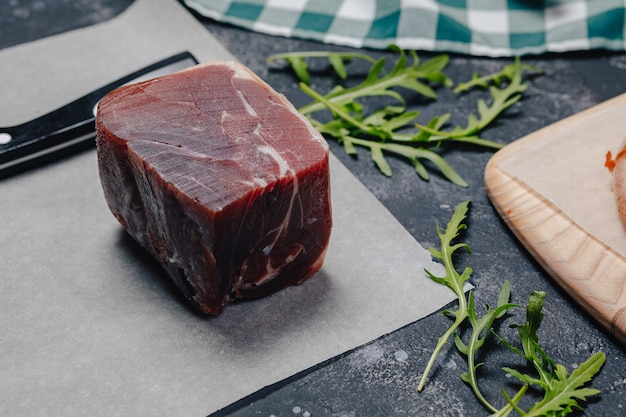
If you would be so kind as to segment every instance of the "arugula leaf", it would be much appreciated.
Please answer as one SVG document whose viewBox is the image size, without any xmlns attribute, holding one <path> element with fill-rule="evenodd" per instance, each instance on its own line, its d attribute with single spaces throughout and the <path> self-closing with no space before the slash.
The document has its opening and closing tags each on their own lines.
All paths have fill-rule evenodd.
<svg viewBox="0 0 626 417">
<path fill-rule="evenodd" d="M 448 55 L 438 55 L 422 63 L 415 51 L 405 51 L 393 45 L 389 48 L 397 53 L 397 59 L 392 69 L 388 71 L 385 57 L 375 59 L 361 53 L 309 52 L 279 54 L 271 56 L 268 60 L 284 59 L 288 62 L 301 81 L 300 88 L 314 100 L 310 103 L 300 108 L 299 112 L 307 117 L 317 129 L 327 137 L 332 137 L 342 144 L 347 154 L 357 156 L 357 147 L 366 148 L 369 152 L 373 163 L 383 175 L 392 176 L 392 169 L 385 157 L 395 154 L 411 163 L 420 178 L 429 181 L 428 167 L 434 167 L 448 180 L 459 186 L 468 187 L 467 183 L 445 160 L 440 154 L 443 142 L 465 143 L 495 150 L 502 148 L 503 144 L 478 137 L 479 133 L 492 123 L 505 110 L 520 100 L 522 94 L 527 88 L 522 79 L 522 71 L 531 67 L 519 64 L 506 66 L 499 74 L 474 79 L 467 87 L 497 83 L 488 90 L 492 99 L 491 106 L 481 99 L 477 103 L 477 115 L 469 114 L 465 127 L 457 126 L 449 131 L 442 130 L 450 118 L 450 114 L 439 115 L 424 123 L 416 123 L 420 111 L 407 110 L 407 103 L 401 91 L 411 91 L 430 99 L 437 99 L 434 86 L 452 87 L 452 82 L 443 72 L 449 61 Z M 371 66 L 364 80 L 357 85 L 349 88 L 338 85 L 325 94 L 315 91 L 310 85 L 310 76 L 305 59 L 327 58 L 336 73 L 344 80 L 347 76 L 345 64 L 353 58 L 367 60 Z M 366 114 L 364 105 L 358 101 L 376 97 L 392 103 Z M 320 111 L 330 111 L 333 119 L 324 123 L 312 116 Z"/>
<path fill-rule="evenodd" d="M 353 59 L 359 59 L 364 60 L 373 64 L 377 61 L 367 54 L 355 52 L 332 52 L 311 51 L 307 52 L 295 52 L 276 54 L 270 56 L 266 58 L 266 62 L 285 60 L 290 66 L 300 81 L 310 85 L 310 75 L 306 59 L 313 58 L 327 58 L 334 71 L 340 78 L 345 80 L 347 77 L 347 72 L 345 64 Z"/>
<path fill-rule="evenodd" d="M 450 60 L 447 55 L 439 55 L 422 64 L 416 52 L 409 51 L 413 64 L 409 64 L 406 53 L 400 49 L 395 47 L 391 49 L 398 52 L 398 58 L 391 72 L 385 72 L 386 60 L 383 56 L 374 62 L 365 79 L 358 85 L 348 88 L 338 86 L 325 96 L 332 104 L 343 105 L 364 97 L 390 97 L 396 100 L 404 106 L 405 102 L 403 96 L 393 89 L 400 87 L 417 92 L 419 94 L 429 98 L 437 99 L 436 93 L 425 81 L 431 82 L 445 86 L 450 87 L 453 82 L 442 72 Z M 313 102 L 300 108 L 300 112 L 305 115 L 325 109 L 324 105 L 318 102 Z"/>
<path fill-rule="evenodd" d="M 506 280 L 501 289 L 496 307 L 493 309 L 487 304 L 487 313 L 480 318 L 476 311 L 473 291 L 469 290 L 466 298 L 464 287 L 473 270 L 467 266 L 461 274 L 457 271 L 452 257 L 456 251 L 462 248 L 471 253 L 469 246 L 465 243 L 453 243 L 460 231 L 466 228 L 465 220 L 469 207 L 469 201 L 464 201 L 456 206 L 445 232 L 437 228 L 437 233 L 441 242 L 441 249 L 429 248 L 433 258 L 441 260 L 445 268 L 446 276 L 439 277 L 427 271 L 428 276 L 436 282 L 446 286 L 454 292 L 459 304 L 457 311 L 445 310 L 444 314 L 452 316 L 455 320 L 448 329 L 440 338 L 431 356 L 418 386 L 418 391 L 422 391 L 428 375 L 438 355 L 451 336 L 454 336 L 455 345 L 459 351 L 468 357 L 468 372 L 461 375 L 461 379 L 470 385 L 476 396 L 483 405 L 492 412 L 498 411 L 484 397 L 478 385 L 477 369 L 482 365 L 475 363 L 476 353 L 483 345 L 495 321 L 503 317 L 507 311 L 518 306 L 509 302 L 510 296 L 510 283 Z M 471 323 L 472 332 L 467 345 L 462 341 L 456 330 L 466 319 Z"/>
<path fill-rule="evenodd" d="M 585 386 L 600 370 L 606 359 L 605 354 L 601 352 L 595 354 L 581 364 L 570 375 L 563 365 L 557 364 L 541 347 L 538 340 L 538 331 L 544 316 L 542 309 L 546 293 L 533 291 L 526 307 L 526 322 L 521 325 L 511 325 L 518 330 L 522 349 L 516 347 L 496 334 L 493 329 L 495 321 L 501 319 L 510 310 L 518 306 L 509 302 L 510 294 L 510 283 L 506 280 L 501 287 L 496 307 L 492 308 L 487 304 L 487 312 L 481 317 L 476 313 L 474 295 L 470 289 L 465 296 L 463 287 L 470 277 L 473 269 L 466 267 L 461 274 L 456 269 L 453 259 L 454 252 L 462 248 L 471 251 L 466 243 L 454 243 L 462 229 L 466 228 L 464 221 L 467 216 L 469 201 L 465 201 L 457 205 L 444 233 L 437 226 L 437 233 L 441 242 L 441 249 L 430 248 L 433 258 L 441 260 L 445 268 L 445 276 L 439 277 L 427 271 L 431 279 L 451 289 L 458 298 L 458 310 L 442 312 L 455 320 L 439 339 L 428 362 L 417 389 L 422 391 L 436 358 L 449 339 L 453 336 L 457 350 L 467 357 L 467 371 L 461 375 L 461 379 L 471 387 L 476 397 L 492 416 L 505 417 L 514 411 L 524 416 L 549 416 L 562 417 L 577 409 L 582 409 L 580 402 L 584 401 L 590 396 L 596 395 L 599 391 Z M 503 390 L 505 405 L 499 409 L 488 402 L 480 390 L 478 370 L 482 363 L 476 363 L 477 352 L 482 348 L 489 333 L 494 335 L 504 345 L 530 363 L 536 371 L 537 376 L 529 375 L 508 367 L 502 368 L 523 383 L 521 387 L 511 399 Z M 544 391 L 544 397 L 527 411 L 522 410 L 518 405 L 530 386 L 536 386 Z M 471 333 L 466 344 L 456 330 L 466 321 L 470 321 Z"/>
<path fill-rule="evenodd" d="M 410 145 L 393 142 L 393 140 L 406 140 L 402 138 L 398 139 L 395 130 L 403 126 L 415 117 L 419 113 L 415 112 L 405 113 L 388 121 L 385 116 L 398 111 L 392 107 L 388 107 L 370 116 L 366 119 L 362 119 L 362 114 L 349 111 L 356 108 L 353 104 L 341 107 L 331 102 L 306 85 L 301 84 L 302 90 L 326 105 L 335 117 L 332 121 L 325 124 L 310 118 L 313 125 L 322 133 L 333 137 L 343 144 L 346 152 L 351 155 L 357 155 L 356 146 L 369 148 L 372 161 L 385 176 L 392 176 L 391 168 L 385 159 L 385 152 L 402 156 L 411 162 L 419 176 L 426 180 L 430 177 L 420 159 L 424 159 L 433 163 L 448 180 L 460 186 L 467 187 L 468 185 L 462 177 L 438 154 L 424 147 Z M 429 124 L 436 127 L 447 119 L 436 118 Z"/>
<path fill-rule="evenodd" d="M 427 126 L 416 124 L 418 128 L 432 135 L 429 139 L 431 141 L 438 141 L 448 139 L 484 146 L 496 148 L 502 147 L 500 144 L 487 142 L 475 136 L 481 131 L 495 120 L 501 113 L 520 100 L 522 93 L 527 89 L 527 85 L 523 83 L 521 72 L 515 72 L 510 81 L 506 87 L 499 89 L 494 86 L 489 87 L 489 92 L 493 99 L 491 106 L 487 105 L 485 101 L 481 99 L 477 102 L 478 118 L 473 113 L 468 116 L 467 126 L 465 128 L 458 126 L 449 132 L 433 129 Z"/>
<path fill-rule="evenodd" d="M 543 72 L 543 69 L 538 67 L 526 64 L 521 64 L 521 60 L 519 56 L 515 58 L 515 63 L 503 67 L 501 71 L 497 73 L 480 76 L 476 73 L 474 73 L 472 78 L 469 82 L 461 83 L 453 90 L 456 93 L 464 92 L 476 87 L 480 87 L 487 88 L 492 82 L 499 87 L 506 79 L 511 80 L 517 73 L 521 73 L 524 71 L 528 71 Z"/>
<path fill-rule="evenodd" d="M 309 84 L 310 82 L 310 75 L 308 69 L 308 65 L 305 59 L 301 57 L 297 56 L 286 56 L 285 59 L 293 69 L 297 77 L 303 81 L 304 83 Z"/>
<path fill-rule="evenodd" d="M 553 361 L 539 344 L 537 333 L 544 315 L 542 310 L 546 293 L 536 291 L 531 294 L 526 311 L 527 319 L 525 324 L 510 326 L 517 328 L 523 350 L 513 347 L 509 342 L 503 341 L 505 345 L 528 361 L 534 368 L 537 373 L 537 377 L 527 375 L 508 367 L 503 369 L 522 382 L 526 384 L 539 386 L 544 392 L 544 397 L 529 410 L 521 413 L 526 416 L 536 416 L 553 415 L 564 416 L 576 409 L 583 409 L 577 401 L 585 401 L 587 397 L 598 394 L 598 390 L 584 387 L 600 370 L 606 359 L 604 352 L 598 352 L 582 363 L 570 375 L 564 366 Z M 513 402 L 511 405 L 517 410 L 521 411 Z"/>
<path fill-rule="evenodd" d="M 437 234 L 441 242 L 441 249 L 431 248 L 429 249 L 433 258 L 441 260 L 445 268 L 445 276 L 439 277 L 427 270 L 425 271 L 432 280 L 449 288 L 454 292 L 458 300 L 458 309 L 454 311 L 445 310 L 443 313 L 453 317 L 454 321 L 451 325 L 438 340 L 437 344 L 430 357 L 417 389 L 418 391 L 422 391 L 429 373 L 433 366 L 437 356 L 456 330 L 469 316 L 469 306 L 464 294 L 464 285 L 470 278 L 472 271 L 471 267 L 467 267 L 460 273 L 457 271 L 453 262 L 452 257 L 457 250 L 463 249 L 471 253 L 469 246 L 465 243 L 452 243 L 458 237 L 460 231 L 467 227 L 463 222 L 466 218 L 469 207 L 469 201 L 465 201 L 456 206 L 452 216 L 444 233 L 437 225 Z"/>
<path fill-rule="evenodd" d="M 477 398 L 486 408 L 492 412 L 497 412 L 497 409 L 488 402 L 483 395 L 478 384 L 478 379 L 477 370 L 483 363 L 476 364 L 475 359 L 477 352 L 483 345 L 495 321 L 501 318 L 511 309 L 520 306 L 508 302 L 510 298 L 510 285 L 509 281 L 505 281 L 499 294 L 497 306 L 493 310 L 488 304 L 486 314 L 479 318 L 474 307 L 474 297 L 473 292 L 469 291 L 468 312 L 468 316 L 472 330 L 468 344 L 463 343 L 459 335 L 455 333 L 455 345 L 460 352 L 467 356 L 468 360 L 468 372 L 461 375 L 461 379 L 470 385 Z"/>
</svg>

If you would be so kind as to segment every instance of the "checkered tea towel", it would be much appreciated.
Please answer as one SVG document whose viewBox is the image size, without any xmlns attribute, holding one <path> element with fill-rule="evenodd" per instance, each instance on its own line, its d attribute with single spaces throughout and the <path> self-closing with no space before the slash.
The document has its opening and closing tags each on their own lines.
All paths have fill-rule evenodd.
<svg viewBox="0 0 626 417">
<path fill-rule="evenodd" d="M 184 0 L 186 5 L 207 17 L 264 33 L 350 46 L 383 49 L 394 43 L 404 49 L 459 53 L 489 56 L 507 56 L 579 50 L 602 49 L 622 51 L 626 49 L 626 0 Z"/>
</svg>

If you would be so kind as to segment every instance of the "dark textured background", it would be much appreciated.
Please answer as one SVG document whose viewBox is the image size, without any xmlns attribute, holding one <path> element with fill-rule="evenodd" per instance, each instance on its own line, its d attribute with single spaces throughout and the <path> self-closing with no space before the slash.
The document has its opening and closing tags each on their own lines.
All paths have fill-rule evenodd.
<svg viewBox="0 0 626 417">
<path fill-rule="evenodd" d="M 477 304 L 482 312 L 484 303 L 495 304 L 502 281 L 511 280 L 513 302 L 525 304 L 532 290 L 546 290 L 545 318 L 539 336 L 547 352 L 570 370 L 597 351 L 604 351 L 608 357 L 605 366 L 591 385 L 603 392 L 587 403 L 587 416 L 626 416 L 626 351 L 573 302 L 538 265 L 507 228 L 487 198 L 483 182 L 483 170 L 493 152 L 469 147 L 445 149 L 445 157 L 471 185 L 462 189 L 441 178 L 433 170 L 430 182 L 421 181 L 409 165 L 400 160 L 390 159 L 394 175 L 390 178 L 383 177 L 371 163 L 367 152 L 361 152 L 358 158 L 347 157 L 337 143 L 331 142 L 331 149 L 348 167 L 388 208 L 424 247 L 438 245 L 436 225 L 445 226 L 455 205 L 468 198 L 472 201 L 467 230 L 462 238 L 472 247 L 472 255 L 464 254 L 457 259 L 459 266 L 472 266 Z M 443 351 L 423 393 L 417 393 L 415 389 L 430 353 L 450 321 L 439 313 L 428 317 L 240 401 L 215 415 L 224 416 L 471 416 L 487 414 L 458 376 L 464 371 L 465 360 L 450 344 Z M 483 134 L 485 138 L 507 143 L 561 119 L 626 91 L 626 53 L 587 52 L 525 57 L 523 62 L 543 67 L 547 73 L 529 79 L 529 88 L 522 99 Z M 103 21 L 121 13 L 133 1 L 125 0 L 6 0 L 0 3 L 0 49 Z M 315 49 L 344 50 L 348 49 L 315 43 L 267 36 L 220 24 L 198 16 L 199 20 L 242 62 L 297 105 L 307 102 L 292 74 L 265 62 L 265 58 L 274 53 Z M 513 379 L 506 377 L 499 367 L 523 365 L 518 358 L 492 340 L 478 359 L 487 363 L 480 371 L 483 390 L 493 403 L 502 404 L 501 390 L 514 391 Z M 476 92 L 458 97 L 442 89 L 437 102 L 419 101 L 422 120 L 428 120 L 430 116 L 449 112 L 453 114 L 452 123 L 463 123 L 482 93 Z M 484 74 L 497 71 L 512 60 L 452 56 L 446 73 L 457 82 L 469 79 L 474 72 Z M 337 81 L 322 69 L 314 78 L 313 88 L 323 91 Z M 511 313 L 499 332 L 516 340 L 507 324 L 524 322 L 522 310 Z M 349 71 L 357 75 L 362 68 L 354 64 Z M 421 53 L 420 57 L 426 59 L 435 54 Z"/>
</svg>

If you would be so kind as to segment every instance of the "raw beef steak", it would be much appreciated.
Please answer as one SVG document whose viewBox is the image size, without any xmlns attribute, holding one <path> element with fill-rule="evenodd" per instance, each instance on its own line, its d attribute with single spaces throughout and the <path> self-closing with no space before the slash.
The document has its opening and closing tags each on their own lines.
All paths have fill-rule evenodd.
<svg viewBox="0 0 626 417">
<path fill-rule="evenodd" d="M 112 212 L 129 234 L 160 262 L 181 292 L 199 309 L 208 314 L 217 314 L 233 299 L 264 297 L 291 284 L 301 283 L 321 267 L 328 244 L 331 230 L 328 147 L 323 138 L 291 104 L 245 67 L 235 62 L 214 62 L 196 66 L 178 73 L 117 89 L 102 99 L 98 107 L 96 124 L 99 173 L 106 200 Z"/>
</svg>

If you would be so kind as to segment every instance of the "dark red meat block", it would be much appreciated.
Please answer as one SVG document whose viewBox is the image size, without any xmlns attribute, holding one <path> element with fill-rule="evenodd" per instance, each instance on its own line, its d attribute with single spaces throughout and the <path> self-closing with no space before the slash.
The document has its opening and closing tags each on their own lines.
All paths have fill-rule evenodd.
<svg viewBox="0 0 626 417">
<path fill-rule="evenodd" d="M 112 212 L 129 234 L 160 262 L 181 292 L 204 313 L 217 314 L 233 299 L 266 296 L 289 285 L 303 282 L 321 267 L 328 244 L 331 230 L 328 147 L 323 138 L 282 95 L 278 94 L 245 67 L 235 62 L 217 62 L 199 65 L 175 74 L 120 88 L 107 95 L 98 106 L 96 126 L 99 171 L 105 197 Z"/>
</svg>

